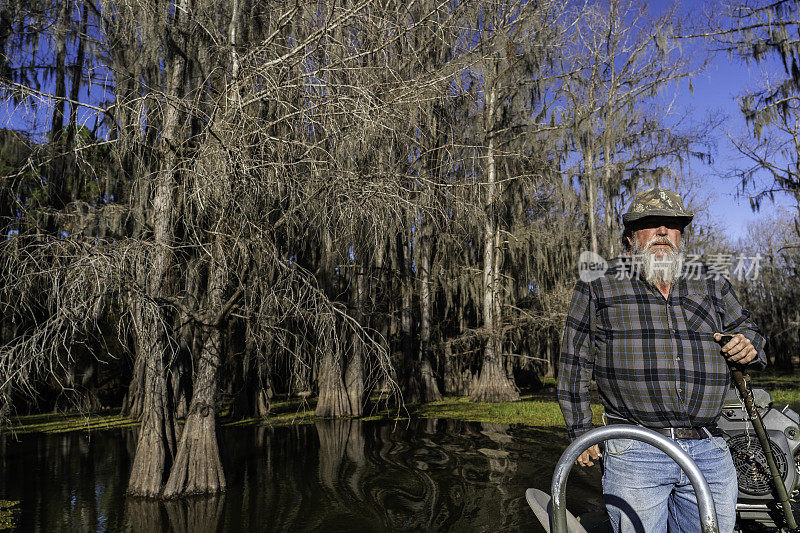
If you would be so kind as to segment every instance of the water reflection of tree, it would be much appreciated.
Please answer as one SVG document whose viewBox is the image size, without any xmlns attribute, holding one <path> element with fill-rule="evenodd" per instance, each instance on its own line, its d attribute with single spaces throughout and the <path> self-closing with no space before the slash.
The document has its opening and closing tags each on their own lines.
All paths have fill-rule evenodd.
<svg viewBox="0 0 800 533">
<path fill-rule="evenodd" d="M 350 420 L 328 420 L 312 425 L 284 427 L 227 428 L 223 439 L 229 488 L 223 500 L 188 500 L 180 505 L 123 497 L 134 439 L 126 443 L 128 431 L 112 436 L 71 434 L 32 439 L 25 452 L 29 473 L 12 454 L 1 458 L 3 492 L 19 479 L 20 492 L 31 495 L 22 503 L 23 527 L 51 531 L 71 530 L 192 531 L 233 530 L 322 531 L 358 528 L 372 530 L 513 530 L 527 523 L 520 476 L 538 475 L 540 463 L 555 463 L 541 443 L 548 439 L 537 433 L 529 435 L 537 444 L 527 444 L 516 431 L 512 439 L 506 426 L 483 425 L 447 420 L 425 420 L 391 423 Z M 520 453 L 533 454 L 532 461 L 521 460 Z M 14 441 L 6 439 L 6 448 L 15 447 Z"/>
<path fill-rule="evenodd" d="M 516 529 L 520 526 L 519 506 L 522 490 L 517 491 L 509 488 L 515 485 L 513 479 L 518 469 L 517 462 L 509 449 L 513 439 L 508 433 L 508 426 L 504 425 L 467 423 L 453 420 L 441 420 L 441 433 L 435 440 L 451 462 L 448 466 L 449 475 L 436 477 L 441 493 L 441 504 L 432 528 L 444 530 L 499 530 Z"/>
<path fill-rule="evenodd" d="M 225 501 L 225 495 L 190 498 L 181 500 L 174 500 L 163 502 L 169 521 L 170 531 L 174 533 L 212 533 L 218 531 Z"/>
<path fill-rule="evenodd" d="M 359 464 L 364 464 L 363 447 L 363 435 L 361 431 L 360 421 L 350 420 L 319 420 L 315 424 L 320 443 L 319 454 L 319 473 L 320 481 L 334 493 L 340 493 L 339 480 L 343 464 L 345 452 L 354 456 L 349 458 Z"/>
<path fill-rule="evenodd" d="M 263 426 L 254 428 L 229 429 L 225 439 L 225 469 L 230 487 L 241 487 L 241 490 L 229 490 L 226 494 L 226 507 L 223 519 L 226 529 L 246 531 L 272 530 L 277 531 L 308 530 L 307 521 L 319 514 L 318 499 L 309 488 L 310 466 L 314 465 L 310 459 L 316 452 L 316 443 L 309 426 L 295 426 L 276 428 Z"/>
<path fill-rule="evenodd" d="M 102 447 L 91 441 L 89 434 L 76 432 L 62 434 L 50 435 L 37 440 L 39 459 L 45 470 L 51 471 L 40 477 L 41 486 L 36 490 L 43 493 L 38 499 L 37 503 L 47 510 L 42 516 L 47 517 L 42 526 L 49 530 L 71 529 L 78 525 L 97 530 L 101 521 L 99 514 L 100 502 L 98 501 L 106 492 L 108 483 L 113 476 L 118 475 L 124 479 L 126 473 L 114 468 L 119 462 L 119 446 L 109 438 L 108 446 Z M 59 494 L 57 498 L 52 497 L 53 486 L 52 477 L 59 479 L 71 479 L 74 484 L 59 483 Z M 112 465 L 110 470 L 103 469 L 104 465 Z"/>
<path fill-rule="evenodd" d="M 355 510 L 360 514 L 373 508 L 365 504 L 367 497 L 364 491 L 364 479 L 368 469 L 365 452 L 364 422 L 357 420 L 332 419 L 317 421 L 315 425 L 319 440 L 318 467 L 319 480 L 326 490 L 325 501 L 329 508 L 327 515 L 319 526 L 325 528 L 325 523 L 345 523 L 353 517 Z M 377 520 L 377 514 L 372 510 L 370 519 Z M 365 517 L 359 517 L 360 522 Z"/>
<path fill-rule="evenodd" d="M 497 485 L 502 494 L 506 496 L 506 490 L 505 483 L 508 479 L 516 470 L 516 464 L 511 458 L 511 454 L 504 448 L 514 440 L 507 432 L 509 426 L 504 424 L 482 423 L 482 429 L 481 433 L 489 438 L 496 446 L 489 448 L 481 448 L 479 451 L 486 456 L 489 462 L 489 482 Z"/>
<path fill-rule="evenodd" d="M 21 500 L 19 517 L 21 530 L 58 531 L 88 530 L 93 531 L 112 529 L 121 523 L 123 510 L 116 496 L 122 493 L 129 466 L 119 436 L 113 432 L 95 435 L 79 432 L 43 435 L 0 435 L 0 499 Z"/>
<path fill-rule="evenodd" d="M 133 533 L 147 533 L 164 531 L 164 518 L 162 514 L 162 505 L 160 501 L 140 498 L 129 497 L 125 499 L 125 508 L 126 522 Z"/>
<path fill-rule="evenodd" d="M 75 434 L 71 436 L 78 437 L 73 440 L 78 449 L 78 454 L 72 454 L 73 459 L 77 464 L 73 465 L 75 469 L 74 473 L 79 481 L 80 493 L 89 497 L 79 499 L 75 502 L 80 514 L 82 523 L 98 524 L 99 522 L 97 499 L 99 494 L 96 489 L 98 482 L 96 471 L 96 463 L 95 458 L 90 449 L 89 435 L 81 433 Z"/>
<path fill-rule="evenodd" d="M 487 492 L 498 494 L 502 497 L 496 499 L 496 504 L 494 508 L 498 514 L 496 523 L 499 530 L 505 530 L 513 526 L 514 512 L 509 507 L 514 500 L 515 495 L 508 492 L 508 487 L 510 479 L 517 470 L 517 465 L 512 456 L 506 448 L 512 441 L 512 437 L 508 433 L 508 425 L 502 424 L 482 423 L 482 434 L 488 437 L 496 446 L 489 448 L 481 448 L 479 451 L 488 458 L 489 470 L 488 480 L 493 490 Z M 507 522 L 512 519 L 512 523 Z"/>
<path fill-rule="evenodd" d="M 125 501 L 126 522 L 132 533 L 149 533 L 167 531 L 174 533 L 211 533 L 219 530 L 225 504 L 225 495 L 218 495 L 209 497 L 198 497 L 164 501 L 132 497 L 127 497 Z"/>
</svg>

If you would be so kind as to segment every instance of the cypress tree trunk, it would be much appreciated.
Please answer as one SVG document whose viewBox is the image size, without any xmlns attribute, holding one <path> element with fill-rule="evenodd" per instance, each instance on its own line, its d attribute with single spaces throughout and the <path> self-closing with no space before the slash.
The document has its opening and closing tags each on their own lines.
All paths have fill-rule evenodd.
<svg viewBox="0 0 800 533">
<path fill-rule="evenodd" d="M 191 374 L 189 364 L 191 358 L 191 354 L 186 344 L 182 341 L 175 359 L 169 370 L 170 388 L 170 392 L 172 396 L 172 402 L 176 418 L 185 418 L 188 411 L 188 405 L 190 398 L 190 388 L 188 384 L 191 379 Z"/>
<path fill-rule="evenodd" d="M 348 362 L 345 372 L 345 385 L 347 392 L 351 414 L 353 416 L 362 416 L 364 404 L 364 379 L 363 372 L 364 344 L 359 335 L 354 335 L 353 339 L 354 343 L 352 356 Z M 357 264 L 356 280 L 354 289 L 355 293 L 355 319 L 359 325 L 364 326 L 364 309 L 366 297 L 366 291 L 363 267 Z"/>
<path fill-rule="evenodd" d="M 96 359 L 90 356 L 86 359 L 86 364 L 83 368 L 80 377 L 80 386 L 78 390 L 80 396 L 78 400 L 78 405 L 80 410 L 85 412 L 98 410 L 104 407 L 102 404 L 98 395 L 98 371 Z"/>
<path fill-rule="evenodd" d="M 456 394 L 457 386 L 457 375 L 452 353 L 452 342 L 446 340 L 444 343 L 443 366 L 444 380 L 444 394 L 448 395 L 452 395 Z"/>
<path fill-rule="evenodd" d="M 473 378 L 472 374 L 469 368 L 463 368 L 462 358 L 453 354 L 453 346 L 452 342 L 445 342 L 445 351 L 444 355 L 445 367 L 445 394 L 452 395 L 468 395 Z M 468 295 L 465 287 L 461 285 L 458 290 L 459 297 L 457 302 L 456 309 L 458 328 L 458 336 L 461 337 L 464 333 L 466 329 L 466 325 L 465 310 L 468 304 Z M 464 253 L 465 264 L 469 264 L 468 259 L 468 253 Z"/>
<path fill-rule="evenodd" d="M 199 327 L 185 310 L 181 309 L 178 313 L 178 320 L 181 325 L 178 335 L 178 350 L 169 368 L 170 388 L 176 418 L 183 418 L 187 416 L 192 394 L 192 358 L 202 350 L 202 337 Z M 185 270 L 185 283 L 186 291 L 196 303 L 203 300 L 203 292 L 201 276 L 198 262 L 193 259 Z"/>
<path fill-rule="evenodd" d="M 418 369 L 415 359 L 413 349 L 413 281 L 411 273 L 411 252 L 409 248 L 408 236 L 403 227 L 398 233 L 396 247 L 396 257 L 400 273 L 401 295 L 401 325 L 400 341 L 402 353 L 403 381 L 402 387 L 406 401 L 417 403 L 423 399 L 422 395 Z"/>
<path fill-rule="evenodd" d="M 311 383 L 310 368 L 306 361 L 308 357 L 305 355 L 307 347 L 305 341 L 301 338 L 295 337 L 294 348 L 294 357 L 292 361 L 291 382 L 291 391 L 293 396 L 303 398 L 307 398 L 311 393 Z"/>
<path fill-rule="evenodd" d="M 486 132 L 488 140 L 487 157 L 487 182 L 485 206 L 483 287 L 482 316 L 486 339 L 481 370 L 470 391 L 470 400 L 480 402 L 519 401 L 519 394 L 506 372 L 504 358 L 502 354 L 501 308 L 500 303 L 502 283 L 499 273 L 502 257 L 498 219 L 494 202 L 499 193 L 499 186 L 497 182 L 496 159 L 493 134 L 491 130 Z M 496 97 L 494 88 L 487 95 L 488 124 L 492 126 Z"/>
<path fill-rule="evenodd" d="M 48 170 L 48 191 L 50 207 L 56 210 L 62 209 L 67 203 L 66 195 L 67 189 L 65 171 L 65 159 L 63 141 L 64 120 L 66 101 L 66 45 L 67 30 L 70 20 L 70 0 L 64 0 L 59 6 L 56 24 L 56 59 L 54 96 L 55 100 L 51 118 L 50 139 L 52 148 L 50 164 Z M 49 233 L 56 233 L 56 220 L 52 215 L 48 217 L 47 229 Z"/>
<path fill-rule="evenodd" d="M 253 382 L 254 396 L 254 415 L 261 418 L 268 418 L 271 406 L 271 401 L 274 396 L 274 390 L 272 380 L 272 370 L 270 364 L 268 353 L 263 353 L 262 350 L 267 350 L 267 346 L 261 347 L 255 345 L 250 334 L 246 334 L 246 350 L 253 360 L 253 377 L 249 381 Z"/>
<path fill-rule="evenodd" d="M 350 404 L 343 376 L 343 363 L 333 345 L 325 341 L 326 332 L 319 332 L 322 342 L 318 342 L 317 349 L 322 351 L 321 359 L 319 367 L 319 393 L 315 415 L 321 417 L 337 417 L 350 415 Z M 333 244 L 330 234 L 325 232 L 323 236 L 324 257 L 323 262 L 323 280 L 329 296 L 332 290 L 332 270 Z"/>
<path fill-rule="evenodd" d="M 614 190 L 618 188 L 618 184 L 612 183 L 612 168 L 611 161 L 612 153 L 609 139 L 604 142 L 604 170 L 605 184 L 604 191 L 606 238 L 607 244 L 606 251 L 609 258 L 613 258 L 619 253 L 620 245 L 620 237 L 617 230 L 616 217 L 614 210 Z"/>
<path fill-rule="evenodd" d="M 226 490 L 226 483 L 217 443 L 215 409 L 217 374 L 220 358 L 222 338 L 219 328 L 215 328 L 209 333 L 197 363 L 194 385 L 195 389 L 169 478 L 164 489 L 164 498 L 171 498 L 185 495 L 214 493 Z"/>
<path fill-rule="evenodd" d="M 143 358 L 144 371 L 143 398 L 143 418 L 128 490 L 129 494 L 154 498 L 160 494 L 165 472 L 171 462 L 175 441 L 173 414 L 169 401 L 166 379 L 165 357 L 167 357 L 167 346 L 163 337 L 162 310 L 150 302 L 140 301 L 135 303 L 134 322 L 137 333 L 137 357 Z M 141 280 L 147 279 L 148 292 L 154 299 L 163 294 L 163 284 L 169 258 L 168 244 L 171 240 L 170 224 L 172 209 L 172 171 L 169 165 L 158 174 L 159 181 L 153 205 L 154 234 L 157 245 L 150 262 L 143 258 L 139 274 Z M 171 165 L 175 157 L 168 157 L 166 164 Z"/>
<path fill-rule="evenodd" d="M 82 7 L 81 27 L 77 36 L 78 44 L 76 62 L 72 67 L 72 73 L 70 93 L 70 114 L 68 124 L 66 140 L 64 144 L 64 151 L 66 155 L 72 150 L 77 132 L 77 111 L 78 107 L 75 103 L 79 98 L 84 59 L 88 20 L 86 2 L 84 1 Z M 82 185 L 79 181 L 79 174 L 75 165 L 74 157 L 65 155 L 66 159 L 64 166 L 65 177 L 74 181 L 69 184 L 71 200 L 75 200 L 81 193 Z"/>
<path fill-rule="evenodd" d="M 256 362 L 258 379 L 256 386 L 254 406 L 255 416 L 262 418 L 268 418 L 271 407 L 271 401 L 274 395 L 272 381 L 271 371 L 265 358 Z"/>
<path fill-rule="evenodd" d="M 133 372 L 128 390 L 124 398 L 121 412 L 123 416 L 137 420 L 141 419 L 143 413 L 144 397 L 144 388 L 146 368 L 146 357 L 144 352 L 137 349 L 135 354 Z"/>
<path fill-rule="evenodd" d="M 432 352 L 431 347 L 431 312 L 432 304 L 430 266 L 432 248 L 430 234 L 430 227 L 422 228 L 419 242 L 420 252 L 419 268 L 420 286 L 420 333 L 419 366 L 421 391 L 421 400 L 427 402 L 440 401 L 442 397 L 437 384 L 431 363 Z"/>
<path fill-rule="evenodd" d="M 209 268 L 208 295 L 209 305 L 216 322 L 210 327 L 197 362 L 193 383 L 193 395 L 173 466 L 164 490 L 164 497 L 169 498 L 186 495 L 215 493 L 225 491 L 226 483 L 219 452 L 217 438 L 215 413 L 218 371 L 223 351 L 222 342 L 222 317 L 217 315 L 222 311 L 224 303 L 222 297 L 227 281 L 227 263 L 222 248 L 221 238 L 217 237 L 212 245 L 212 258 Z"/>
<path fill-rule="evenodd" d="M 161 492 L 164 475 L 171 462 L 175 442 L 174 423 L 166 383 L 165 357 L 167 357 L 167 346 L 163 339 L 162 310 L 150 302 L 166 294 L 165 279 L 174 238 L 172 226 L 174 205 L 173 192 L 177 159 L 175 148 L 177 144 L 179 123 L 178 110 L 172 105 L 167 105 L 163 127 L 162 150 L 163 157 L 159 171 L 156 176 L 151 215 L 151 223 L 155 245 L 151 257 L 143 257 L 140 262 L 138 276 L 147 290 L 148 299 L 137 302 L 134 316 L 139 315 L 137 327 L 137 356 L 145 357 L 144 413 L 128 490 L 130 494 L 151 497 L 157 497 Z M 185 73 L 185 60 L 181 54 L 176 54 L 168 84 L 168 97 L 177 99 L 180 93 Z M 181 0 L 176 13 L 176 26 L 191 12 L 190 0 Z"/>
<path fill-rule="evenodd" d="M 255 354 L 252 341 L 245 339 L 243 347 L 240 340 L 247 338 L 247 331 L 243 328 L 232 328 L 228 326 L 225 337 L 228 341 L 228 353 L 227 360 L 231 361 L 232 373 L 227 379 L 227 393 L 232 399 L 229 416 L 236 418 L 247 418 L 255 416 L 255 402 L 257 398 L 254 393 L 257 386 L 257 380 Z M 240 345 L 238 351 L 235 345 Z"/>
<path fill-rule="evenodd" d="M 319 417 L 337 417 L 350 415 L 350 404 L 342 374 L 342 362 L 331 346 L 323 346 L 322 360 L 320 364 L 319 385 L 319 395 L 314 414 Z"/>
<path fill-rule="evenodd" d="M 389 315 L 391 310 L 390 298 L 386 297 L 391 285 L 388 269 L 385 267 L 388 242 L 382 240 L 377 248 L 375 258 L 375 267 L 378 273 L 377 278 L 378 280 L 376 292 L 377 296 L 371 315 L 372 328 L 379 332 L 379 341 L 390 355 L 391 353 L 391 346 L 389 342 L 390 332 L 390 325 L 391 319 Z M 391 389 L 389 379 L 396 379 L 396 375 L 383 376 L 383 382 L 378 386 L 381 393 L 387 392 Z M 390 371 L 394 370 L 393 366 Z"/>
<path fill-rule="evenodd" d="M 592 150 L 587 141 L 584 141 L 583 151 L 584 163 L 584 175 L 587 198 L 586 212 L 587 216 L 590 242 L 590 250 L 595 253 L 598 253 L 598 245 L 596 215 L 597 191 L 597 185 L 594 173 L 594 155 Z"/>
<path fill-rule="evenodd" d="M 142 386 L 142 397 L 143 415 L 127 492 L 132 495 L 152 498 L 160 496 L 165 476 L 172 462 L 175 446 L 175 431 L 171 408 L 168 404 L 168 398 L 165 375 L 164 358 L 166 347 L 160 332 L 160 323 L 156 314 L 160 311 L 149 304 L 141 302 L 134 311 L 134 319 L 138 331 L 137 340 L 137 352 L 143 354 L 144 366 L 144 378 Z"/>
</svg>

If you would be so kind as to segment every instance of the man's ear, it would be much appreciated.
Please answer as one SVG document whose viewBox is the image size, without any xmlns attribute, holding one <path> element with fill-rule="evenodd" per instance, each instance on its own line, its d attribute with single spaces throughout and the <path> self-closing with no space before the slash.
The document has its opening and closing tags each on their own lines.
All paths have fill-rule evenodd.
<svg viewBox="0 0 800 533">
<path fill-rule="evenodd" d="M 629 232 L 625 234 L 625 238 L 628 244 L 629 248 L 633 246 L 633 232 Z"/>
</svg>

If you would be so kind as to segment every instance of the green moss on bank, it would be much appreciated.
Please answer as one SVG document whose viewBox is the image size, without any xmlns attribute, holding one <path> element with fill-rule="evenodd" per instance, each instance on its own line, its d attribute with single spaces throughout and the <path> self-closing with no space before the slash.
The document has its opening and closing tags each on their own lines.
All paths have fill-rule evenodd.
<svg viewBox="0 0 800 533">
<path fill-rule="evenodd" d="M 6 530 L 16 528 L 16 519 L 20 510 L 19 507 L 20 502 L 16 501 L 0 500 L 0 530 Z"/>
<path fill-rule="evenodd" d="M 8 426 L 0 426 L 0 431 L 18 434 L 35 433 L 61 433 L 75 431 L 94 431 L 138 426 L 140 422 L 123 417 L 119 413 L 96 412 L 87 414 L 71 413 L 54 413 L 35 415 L 30 415 L 13 418 Z"/>
<path fill-rule="evenodd" d="M 377 398 L 372 399 L 372 407 L 361 420 L 401 420 L 411 418 L 441 418 L 475 422 L 516 424 L 534 427 L 564 429 L 564 421 L 555 398 L 555 384 L 553 379 L 545 379 L 541 390 L 523 395 L 520 402 L 484 403 L 473 403 L 466 397 L 446 397 L 442 401 L 425 404 L 406 404 L 401 407 L 389 407 Z M 71 431 L 94 431 L 138 426 L 139 422 L 108 411 L 100 413 L 78 414 L 49 414 L 26 416 L 12 419 L 11 425 L 0 427 L 0 431 L 19 433 L 61 433 Z M 272 402 L 269 418 L 229 419 L 226 412 L 221 413 L 220 424 L 225 427 L 236 427 L 261 425 L 282 426 L 297 424 L 309 424 L 319 420 L 314 414 L 316 399 L 285 399 Z M 754 387 L 764 388 L 771 392 L 774 402 L 779 405 L 787 404 L 800 413 L 800 387 L 795 375 L 754 374 L 752 381 Z M 592 404 L 593 420 L 596 425 L 602 424 L 602 406 Z"/>
<path fill-rule="evenodd" d="M 518 402 L 484 403 L 470 402 L 468 397 L 456 397 L 446 398 L 439 402 L 409 406 L 408 409 L 412 416 L 423 418 L 444 418 L 475 422 L 480 422 L 510 424 L 518 424 L 537 427 L 564 427 L 564 420 L 557 402 L 552 400 L 546 401 L 529 396 L 523 396 L 522 400 Z M 602 406 L 592 405 L 593 419 L 596 424 L 601 424 Z"/>
<path fill-rule="evenodd" d="M 270 415 L 268 419 L 258 418 L 250 418 L 233 420 L 222 418 L 221 425 L 225 427 L 236 427 L 260 425 L 283 426 L 298 424 L 308 424 L 312 423 L 318 418 L 314 416 L 314 410 L 316 406 L 316 399 L 285 399 L 272 402 L 270 408 Z"/>
<path fill-rule="evenodd" d="M 306 410 L 297 412 L 277 414 L 273 415 L 266 419 L 260 418 L 251 418 L 236 420 L 222 420 L 221 425 L 225 427 L 238 427 L 260 425 L 285 426 L 299 424 L 310 424 L 319 418 L 314 415 L 314 410 Z"/>
<path fill-rule="evenodd" d="M 773 390 L 767 389 L 771 394 L 773 400 L 773 404 L 777 406 L 785 405 L 789 404 L 790 408 L 797 412 L 800 412 L 800 390 L 795 389 L 791 390 L 783 389 L 777 389 Z"/>
</svg>

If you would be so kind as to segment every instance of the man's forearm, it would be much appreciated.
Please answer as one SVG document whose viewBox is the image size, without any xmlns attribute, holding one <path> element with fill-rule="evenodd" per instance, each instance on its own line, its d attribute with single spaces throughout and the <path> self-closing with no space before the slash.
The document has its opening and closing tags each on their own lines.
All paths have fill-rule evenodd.
<svg viewBox="0 0 800 533">
<path fill-rule="evenodd" d="M 570 440 L 574 439 L 593 428 L 591 407 L 590 407 L 588 390 L 584 393 L 583 391 L 573 392 L 559 390 L 558 397 L 560 407 L 563 415 Z"/>
</svg>

